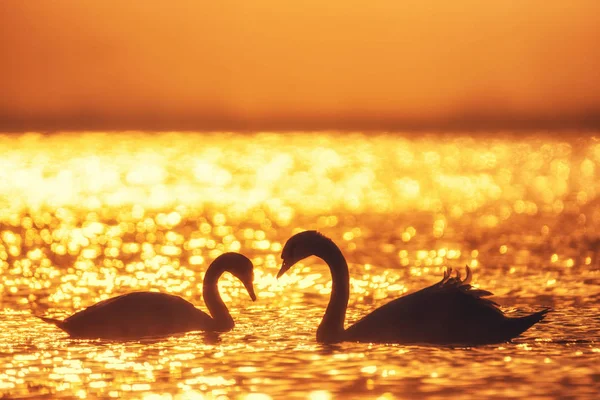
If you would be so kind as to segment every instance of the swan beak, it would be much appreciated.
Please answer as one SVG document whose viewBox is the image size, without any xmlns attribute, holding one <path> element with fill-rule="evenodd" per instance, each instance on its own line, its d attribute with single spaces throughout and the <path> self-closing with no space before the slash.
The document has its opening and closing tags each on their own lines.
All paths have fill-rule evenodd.
<svg viewBox="0 0 600 400">
<path fill-rule="evenodd" d="M 284 261 L 283 259 L 282 265 L 277 275 L 277 279 L 278 279 L 288 270 L 289 270 L 292 265 L 293 264 L 286 263 L 285 259 Z"/>
<path fill-rule="evenodd" d="M 253 283 L 251 282 L 243 282 L 243 283 L 249 294 L 252 300 L 252 301 L 256 301 L 257 297 L 254 291 Z"/>
</svg>

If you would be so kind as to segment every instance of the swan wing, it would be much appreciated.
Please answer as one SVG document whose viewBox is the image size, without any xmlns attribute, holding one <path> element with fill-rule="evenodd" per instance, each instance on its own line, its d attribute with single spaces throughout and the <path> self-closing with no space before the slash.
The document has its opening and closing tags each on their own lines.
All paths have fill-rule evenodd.
<svg viewBox="0 0 600 400">
<path fill-rule="evenodd" d="M 346 330 L 346 340 L 385 342 L 416 343 L 437 343 L 444 344 L 493 342 L 499 334 L 498 332 L 506 318 L 496 303 L 486 298 L 493 293 L 475 288 L 470 285 L 471 273 L 467 267 L 467 276 L 463 281 L 458 273 L 454 278 L 449 271 L 441 281 L 431 286 L 394 300 L 377 309 L 363 318 Z"/>
<path fill-rule="evenodd" d="M 133 292 L 102 301 L 83 310 L 64 320 L 65 329 L 73 336 L 88 337 L 131 337 L 158 336 L 198 329 L 203 326 L 210 327 L 213 323 L 212 318 L 181 297 L 163 293 L 151 292 Z"/>
</svg>

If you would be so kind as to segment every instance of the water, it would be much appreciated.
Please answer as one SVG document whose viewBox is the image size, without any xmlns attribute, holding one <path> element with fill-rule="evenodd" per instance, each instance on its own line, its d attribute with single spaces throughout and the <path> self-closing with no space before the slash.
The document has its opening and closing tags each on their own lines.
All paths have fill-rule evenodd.
<svg viewBox="0 0 600 400">
<path fill-rule="evenodd" d="M 0 140 L 0 291 L 2 327 L 0 334 L 0 392 L 6 398 L 266 399 L 397 398 L 595 398 L 600 388 L 600 144 L 592 135 L 558 138 L 546 135 L 511 136 L 425 135 L 296 134 L 292 135 L 113 134 L 4 135 Z M 455 348 L 349 343 L 330 346 L 315 344 L 315 331 L 331 293 L 328 270 L 318 258 L 306 259 L 278 281 L 279 255 L 286 238 L 302 229 L 319 229 L 339 245 L 350 263 L 351 292 L 348 323 L 393 298 L 439 281 L 446 267 L 474 269 L 474 283 L 491 292 L 507 312 L 520 313 L 551 306 L 555 311 L 512 343 L 469 348 Z M 252 303 L 240 282 L 226 275 L 219 286 L 237 324 L 233 331 L 219 336 L 192 333 L 156 340 L 123 342 L 68 339 L 62 331 L 32 316 L 32 312 L 61 318 L 103 299 L 134 290 L 158 290 L 177 294 L 204 308 L 201 296 L 202 275 L 213 258 L 225 251 L 239 251 L 249 256 L 256 266 L 257 301 Z"/>
</svg>

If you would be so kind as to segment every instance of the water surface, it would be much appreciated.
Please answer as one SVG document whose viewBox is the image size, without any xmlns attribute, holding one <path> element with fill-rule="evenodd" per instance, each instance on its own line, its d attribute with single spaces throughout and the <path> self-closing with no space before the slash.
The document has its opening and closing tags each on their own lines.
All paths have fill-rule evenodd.
<svg viewBox="0 0 600 400">
<path fill-rule="evenodd" d="M 377 398 L 594 398 L 600 388 L 600 170 L 600 144 L 592 135 L 558 138 L 551 136 L 388 135 L 334 134 L 214 134 L 74 133 L 51 135 L 7 135 L 0 138 L 0 291 L 2 327 L 0 334 L 0 392 L 7 398 L 118 398 L 160 399 Z M 512 343 L 469 348 L 454 348 L 350 343 L 328 346 L 315 343 L 315 331 L 326 306 L 331 288 L 328 271 L 321 260 L 310 257 L 277 281 L 280 250 L 288 237 L 303 229 L 318 229 L 338 243 L 349 262 L 351 278 L 350 323 L 388 300 L 439 281 L 445 268 L 473 268 L 475 285 L 495 293 L 494 299 L 513 315 L 551 306 L 555 311 Z M 68 339 L 64 333 L 34 317 L 32 313 L 63 317 L 109 297 L 135 290 L 156 290 L 177 294 L 205 308 L 201 298 L 203 274 L 210 262 L 224 251 L 239 251 L 249 256 L 256 266 L 257 302 L 252 302 L 239 281 L 225 275 L 219 288 L 238 325 L 232 332 L 219 336 L 191 333 L 162 339 L 125 342 Z"/>
</svg>

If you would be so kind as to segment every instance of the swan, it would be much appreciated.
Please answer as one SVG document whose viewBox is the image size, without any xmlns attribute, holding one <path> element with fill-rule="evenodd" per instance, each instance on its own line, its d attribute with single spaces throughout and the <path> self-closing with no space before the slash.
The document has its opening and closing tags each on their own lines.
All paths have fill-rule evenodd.
<svg viewBox="0 0 600 400">
<path fill-rule="evenodd" d="M 203 284 L 203 294 L 210 316 L 179 296 L 155 292 L 133 292 L 111 298 L 97 303 L 62 320 L 38 316 L 43 320 L 56 326 L 75 338 L 134 339 L 164 336 L 191 331 L 225 332 L 232 330 L 235 324 L 226 306 L 219 295 L 217 281 L 224 272 L 229 272 L 242 281 L 252 300 L 256 300 L 253 285 L 254 274 L 252 261 L 239 253 L 223 253 L 211 263 L 206 272 Z"/>
<path fill-rule="evenodd" d="M 451 271 L 445 272 L 442 280 L 431 286 L 391 301 L 367 315 L 345 330 L 344 323 L 349 297 L 349 274 L 347 262 L 338 246 L 330 239 L 316 231 L 305 231 L 292 236 L 284 245 L 281 255 L 283 262 L 277 277 L 279 278 L 296 263 L 305 258 L 314 255 L 326 262 L 330 269 L 332 277 L 332 289 L 331 296 L 322 321 L 318 327 L 316 337 L 317 341 L 323 343 L 336 343 L 346 341 L 359 342 L 449 345 L 475 345 L 505 342 L 521 334 L 534 324 L 543 319 L 549 308 L 523 317 L 508 317 L 501 311 L 496 303 L 484 298 L 493 294 L 487 291 L 473 288 L 469 283 L 473 274 L 467 265 L 467 277 L 462 281 L 458 272 L 454 278 Z"/>
</svg>

